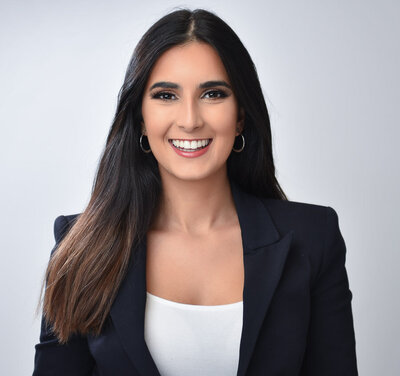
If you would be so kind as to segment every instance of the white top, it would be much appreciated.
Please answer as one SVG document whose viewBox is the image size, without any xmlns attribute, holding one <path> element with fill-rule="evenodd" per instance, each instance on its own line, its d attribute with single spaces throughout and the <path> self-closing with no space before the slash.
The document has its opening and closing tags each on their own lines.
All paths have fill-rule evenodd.
<svg viewBox="0 0 400 376">
<path fill-rule="evenodd" d="M 208 306 L 204 305 L 194 305 L 175 302 L 147 293 L 145 316 L 145 340 L 148 348 L 161 376 L 216 376 L 233 376 L 237 374 L 242 326 L 243 310 L 243 301 L 229 304 Z"/>
</svg>

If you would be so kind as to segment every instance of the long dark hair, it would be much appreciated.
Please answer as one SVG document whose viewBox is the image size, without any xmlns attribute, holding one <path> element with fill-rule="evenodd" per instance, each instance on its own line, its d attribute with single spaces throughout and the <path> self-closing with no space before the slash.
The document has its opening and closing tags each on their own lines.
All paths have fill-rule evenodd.
<svg viewBox="0 0 400 376">
<path fill-rule="evenodd" d="M 226 69 L 239 105 L 245 112 L 244 134 L 246 145 L 241 153 L 232 152 L 227 161 L 228 176 L 247 192 L 261 197 L 288 200 L 275 177 L 269 116 L 255 67 L 249 54 L 235 33 L 226 23 L 213 13 L 202 9 L 190 10 L 184 8 L 171 12 L 160 19 L 144 34 L 134 51 L 118 96 L 118 105 L 96 173 L 90 200 L 85 210 L 78 216 L 65 236 L 56 246 L 48 265 L 42 287 L 47 283 L 43 305 L 43 316 L 61 343 L 65 343 L 73 333 L 88 334 L 99 334 L 108 314 L 119 287 L 126 273 L 130 258 L 135 251 L 135 245 L 143 239 L 157 211 L 162 186 L 157 162 L 152 153 L 144 154 L 139 145 L 142 118 L 141 109 L 143 92 L 151 70 L 159 56 L 171 47 L 193 41 L 207 42 L 217 51 Z"/>
</svg>

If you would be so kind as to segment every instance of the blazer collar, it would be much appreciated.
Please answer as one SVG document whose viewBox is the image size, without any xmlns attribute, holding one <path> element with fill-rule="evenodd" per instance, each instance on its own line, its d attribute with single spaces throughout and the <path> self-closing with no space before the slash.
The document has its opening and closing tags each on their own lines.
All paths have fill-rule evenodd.
<svg viewBox="0 0 400 376">
<path fill-rule="evenodd" d="M 292 240 L 293 230 L 281 237 L 266 206 L 261 199 L 245 192 L 234 182 L 230 179 L 231 189 L 239 220 L 241 231 L 244 256 L 244 265 L 245 275 L 243 295 L 243 323 L 239 355 L 238 376 L 244 376 L 249 365 L 261 326 L 272 300 L 273 295 L 277 287 Z M 144 327 L 146 296 L 146 238 L 137 247 L 135 255 L 128 270 L 126 277 L 122 283 L 110 312 L 111 318 L 124 348 L 132 362 L 132 366 L 143 376 L 161 376 L 146 344 L 144 336 Z"/>
</svg>

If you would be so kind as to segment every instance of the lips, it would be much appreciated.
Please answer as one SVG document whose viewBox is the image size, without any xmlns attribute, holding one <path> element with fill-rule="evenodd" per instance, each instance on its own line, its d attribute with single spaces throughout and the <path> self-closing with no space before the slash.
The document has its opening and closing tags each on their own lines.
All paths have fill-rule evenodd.
<svg viewBox="0 0 400 376">
<path fill-rule="evenodd" d="M 206 140 L 209 140 L 208 144 L 204 145 L 202 145 L 193 149 L 191 148 L 182 148 L 179 146 L 173 144 L 177 144 L 178 139 L 170 139 L 169 142 L 174 151 L 179 155 L 186 158 L 194 158 L 199 157 L 207 152 L 212 142 L 212 139 L 208 139 Z M 190 145 L 188 140 L 178 140 L 183 142 L 184 141 L 186 146 Z M 189 140 L 191 141 L 195 141 L 195 140 Z M 202 139 L 205 141 L 206 139 Z M 201 140 L 197 140 L 196 141 L 200 141 Z"/>
<path fill-rule="evenodd" d="M 189 152 L 200 150 L 206 147 L 211 143 L 212 139 L 168 139 L 169 143 L 175 148 L 182 151 Z"/>
</svg>

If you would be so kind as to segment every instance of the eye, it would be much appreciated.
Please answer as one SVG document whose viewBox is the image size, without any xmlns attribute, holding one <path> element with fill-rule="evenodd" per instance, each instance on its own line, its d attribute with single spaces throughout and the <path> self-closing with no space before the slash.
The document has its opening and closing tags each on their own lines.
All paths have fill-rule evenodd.
<svg viewBox="0 0 400 376">
<path fill-rule="evenodd" d="M 206 97 L 207 95 L 209 99 L 217 99 L 224 98 L 228 96 L 224 91 L 220 90 L 212 90 L 207 92 L 203 95 Z"/>
<path fill-rule="evenodd" d="M 161 92 L 158 92 L 151 94 L 151 98 L 156 99 L 160 99 L 164 101 L 169 101 L 171 98 L 172 95 L 173 97 L 176 96 L 172 93 L 164 91 L 159 91 Z"/>
<path fill-rule="evenodd" d="M 151 94 L 151 98 L 154 99 L 160 99 L 164 101 L 176 100 L 176 98 L 175 94 L 165 91 L 161 91 Z M 219 99 L 224 98 L 228 96 L 223 90 L 210 90 L 203 95 L 207 99 Z"/>
</svg>

